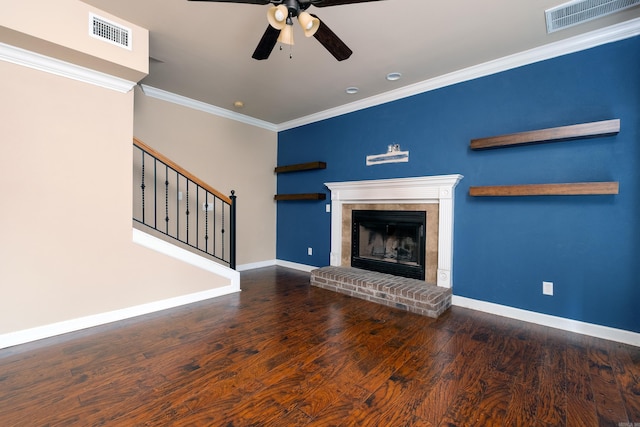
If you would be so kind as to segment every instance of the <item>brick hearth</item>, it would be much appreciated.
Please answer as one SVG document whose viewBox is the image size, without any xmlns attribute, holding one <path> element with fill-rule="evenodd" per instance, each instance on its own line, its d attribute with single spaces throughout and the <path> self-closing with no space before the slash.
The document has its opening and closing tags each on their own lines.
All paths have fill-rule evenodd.
<svg viewBox="0 0 640 427">
<path fill-rule="evenodd" d="M 348 267 L 329 266 L 316 269 L 311 272 L 311 285 L 341 293 L 418 314 L 436 318 L 451 306 L 451 289 L 425 283 L 424 281 Z"/>
</svg>

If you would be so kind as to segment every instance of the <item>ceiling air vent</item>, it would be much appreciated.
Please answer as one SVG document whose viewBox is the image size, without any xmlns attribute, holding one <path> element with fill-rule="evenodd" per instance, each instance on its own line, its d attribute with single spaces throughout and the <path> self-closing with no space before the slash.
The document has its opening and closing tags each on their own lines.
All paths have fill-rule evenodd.
<svg viewBox="0 0 640 427">
<path fill-rule="evenodd" d="M 130 29 L 119 24 L 117 24 L 105 18 L 90 13 L 89 31 L 91 36 L 128 49 L 131 49 L 131 31 Z"/>
<path fill-rule="evenodd" d="M 547 28 L 547 32 L 550 33 L 611 14 L 618 11 L 640 4 L 640 0 L 574 0 L 552 8 L 545 11 Z"/>
</svg>

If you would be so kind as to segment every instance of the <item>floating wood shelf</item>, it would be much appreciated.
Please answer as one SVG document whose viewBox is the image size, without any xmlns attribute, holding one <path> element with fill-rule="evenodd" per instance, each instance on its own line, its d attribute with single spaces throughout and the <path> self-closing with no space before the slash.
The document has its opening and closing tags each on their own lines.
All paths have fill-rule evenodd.
<svg viewBox="0 0 640 427">
<path fill-rule="evenodd" d="M 302 200 L 326 200 L 326 193 L 305 193 L 303 194 L 280 194 L 274 196 L 274 200 L 278 201 L 282 201 L 289 200 L 287 201 Z"/>
<path fill-rule="evenodd" d="M 291 165 L 276 167 L 274 170 L 275 173 L 284 173 L 300 171 L 319 169 L 326 169 L 326 162 L 317 161 L 315 162 L 304 163 Z"/>
<path fill-rule="evenodd" d="M 620 130 L 620 119 L 614 119 L 603 121 L 595 122 L 565 126 L 540 130 L 524 132 L 484 138 L 472 139 L 470 145 L 471 149 L 477 150 L 512 146 L 517 145 L 566 141 L 571 140 L 616 135 Z"/>
<path fill-rule="evenodd" d="M 619 182 L 583 182 L 581 183 L 538 184 L 513 185 L 495 186 L 484 186 L 470 187 L 469 192 L 469 196 L 533 196 L 556 195 L 605 195 L 618 194 L 619 190 Z"/>
<path fill-rule="evenodd" d="M 275 173 L 283 173 L 313 170 L 322 169 L 326 169 L 326 162 L 317 161 L 315 162 L 311 162 L 291 165 L 276 167 L 274 170 Z M 282 201 L 289 200 L 287 201 L 306 200 L 326 200 L 326 193 L 304 193 L 302 194 L 279 194 L 274 196 L 274 200 L 278 201 Z"/>
</svg>

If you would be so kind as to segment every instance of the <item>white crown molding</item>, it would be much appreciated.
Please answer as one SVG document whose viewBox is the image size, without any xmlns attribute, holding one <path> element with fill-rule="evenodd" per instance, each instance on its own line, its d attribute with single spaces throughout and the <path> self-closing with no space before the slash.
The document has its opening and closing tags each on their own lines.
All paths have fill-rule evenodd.
<svg viewBox="0 0 640 427">
<path fill-rule="evenodd" d="M 640 17 L 625 22 L 511 55 L 410 85 L 401 88 L 279 124 L 271 123 L 146 85 L 140 85 L 144 94 L 155 98 L 276 132 L 282 131 L 379 105 L 448 86 L 538 62 L 573 53 L 640 35 Z M 129 91 L 135 83 L 90 70 L 7 45 L 0 44 L 0 59 L 83 81 L 125 92 Z"/>
<path fill-rule="evenodd" d="M 584 50 L 640 35 L 640 17 L 625 22 L 532 49 L 457 71 L 401 88 L 310 115 L 278 124 L 277 130 L 282 131 L 353 112 L 452 85 L 538 62 Z"/>
<path fill-rule="evenodd" d="M 144 94 L 151 97 L 169 102 L 218 116 L 241 122 L 275 132 L 278 130 L 276 125 L 262 120 L 256 119 L 252 117 L 234 112 L 183 96 L 146 85 L 140 84 L 141 89 Z"/>
<path fill-rule="evenodd" d="M 599 338 L 623 343 L 635 346 L 640 347 L 640 333 L 613 328 L 535 312 L 469 298 L 453 295 L 452 298 L 452 305 L 484 312 L 549 327 Z"/>
<path fill-rule="evenodd" d="M 87 83 L 123 93 L 128 93 L 137 83 L 77 65 L 3 43 L 0 43 L 0 60 L 12 63 L 56 75 Z"/>
</svg>

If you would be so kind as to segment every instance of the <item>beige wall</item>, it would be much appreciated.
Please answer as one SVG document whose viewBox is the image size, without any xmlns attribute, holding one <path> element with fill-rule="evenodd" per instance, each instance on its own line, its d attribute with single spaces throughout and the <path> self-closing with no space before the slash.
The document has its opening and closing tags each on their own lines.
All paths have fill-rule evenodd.
<svg viewBox="0 0 640 427">
<path fill-rule="evenodd" d="M 229 281 L 132 243 L 131 204 L 133 113 L 133 91 L 125 94 L 5 62 L 0 61 L 0 178 L 5 192 L 0 199 L 0 224 L 2 231 L 0 242 L 0 334 L 12 332 L 166 299 L 228 285 Z"/>
<path fill-rule="evenodd" d="M 276 220 L 276 205 L 273 199 L 276 189 L 276 177 L 273 171 L 276 164 L 277 148 L 277 133 L 254 126 L 150 97 L 135 89 L 134 135 L 141 140 L 174 161 L 224 194 L 230 194 L 231 189 L 236 191 L 238 207 L 237 214 L 237 265 L 275 260 Z"/>
<path fill-rule="evenodd" d="M 231 285 L 232 281 L 132 243 L 132 144 L 134 120 L 134 91 L 123 93 L 6 62 L 0 61 L 0 179 L 6 192 L 0 199 L 0 292 L 0 335 L 134 307 Z M 227 120 L 194 114 L 171 105 L 155 104 L 144 97 L 136 100 L 139 136 L 224 191 L 235 189 L 239 197 L 239 227 L 244 227 L 239 239 L 239 263 L 274 259 L 275 255 L 275 178 L 276 134 Z M 146 73 L 148 51 L 146 30 L 124 23 L 134 29 L 134 37 L 145 42 L 128 54 L 113 46 L 88 38 L 74 45 L 75 35 L 87 35 L 86 15 L 91 8 L 77 0 L 27 0 L 23 2 L 0 0 L 0 42 L 13 45 L 135 81 Z M 71 33 L 67 34 L 49 22 L 43 22 L 48 18 L 62 27 L 71 20 Z M 76 26 L 78 18 L 85 23 Z M 203 161 L 212 156 L 213 162 Z"/>
<path fill-rule="evenodd" d="M 95 70 L 128 80 L 136 82 L 148 74 L 148 30 L 125 21 L 78 0 L 0 0 L 0 42 L 4 43 Z M 132 33 L 132 50 L 126 49 L 89 36 L 89 16 L 90 12 L 130 29 Z"/>
</svg>

